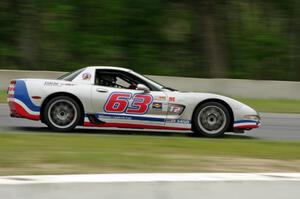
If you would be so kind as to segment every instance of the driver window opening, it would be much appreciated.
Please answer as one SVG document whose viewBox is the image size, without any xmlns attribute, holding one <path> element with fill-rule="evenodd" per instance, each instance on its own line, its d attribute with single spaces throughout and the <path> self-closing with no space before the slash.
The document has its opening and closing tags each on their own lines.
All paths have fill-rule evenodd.
<svg viewBox="0 0 300 199">
<path fill-rule="evenodd" d="M 131 89 L 135 90 L 137 86 L 137 83 L 134 81 L 119 74 L 110 73 L 101 71 L 97 71 L 96 73 L 95 80 L 95 85 L 110 87 L 116 88 Z"/>
</svg>

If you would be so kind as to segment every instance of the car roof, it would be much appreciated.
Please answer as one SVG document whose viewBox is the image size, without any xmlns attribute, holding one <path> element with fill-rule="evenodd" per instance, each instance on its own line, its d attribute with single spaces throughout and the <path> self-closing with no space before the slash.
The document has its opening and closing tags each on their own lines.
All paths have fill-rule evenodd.
<svg viewBox="0 0 300 199">
<path fill-rule="evenodd" d="M 131 70 L 127 68 L 120 67 L 110 66 L 89 66 L 85 68 L 96 69 L 94 70 L 99 69 L 104 69 L 113 70 L 117 70 L 121 71 L 130 72 Z"/>
</svg>

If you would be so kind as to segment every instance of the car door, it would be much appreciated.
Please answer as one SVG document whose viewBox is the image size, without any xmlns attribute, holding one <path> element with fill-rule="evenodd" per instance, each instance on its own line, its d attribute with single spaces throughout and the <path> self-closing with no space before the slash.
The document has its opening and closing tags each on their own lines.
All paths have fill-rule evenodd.
<svg viewBox="0 0 300 199">
<path fill-rule="evenodd" d="M 154 91 L 144 92 L 143 90 L 129 89 L 130 85 L 126 85 L 126 81 L 122 82 L 122 80 L 118 82 L 117 81 L 119 88 L 95 84 L 92 87 L 92 103 L 97 117 L 99 121 L 105 122 L 103 126 L 117 127 L 132 128 L 160 128 L 164 127 L 168 108 L 168 103 L 166 94 L 162 91 Z M 121 75 L 126 76 L 126 72 L 122 71 L 118 71 Z M 104 70 L 100 72 L 108 72 Z"/>
</svg>

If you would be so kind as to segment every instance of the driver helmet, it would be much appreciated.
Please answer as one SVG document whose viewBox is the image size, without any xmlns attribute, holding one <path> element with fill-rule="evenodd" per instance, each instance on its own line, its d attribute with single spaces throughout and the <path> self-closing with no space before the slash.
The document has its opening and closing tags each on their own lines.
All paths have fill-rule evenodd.
<svg viewBox="0 0 300 199">
<path fill-rule="evenodd" d="M 104 86 L 114 87 L 116 83 L 116 78 L 115 76 L 107 75 L 101 75 L 100 80 L 100 84 Z"/>
</svg>

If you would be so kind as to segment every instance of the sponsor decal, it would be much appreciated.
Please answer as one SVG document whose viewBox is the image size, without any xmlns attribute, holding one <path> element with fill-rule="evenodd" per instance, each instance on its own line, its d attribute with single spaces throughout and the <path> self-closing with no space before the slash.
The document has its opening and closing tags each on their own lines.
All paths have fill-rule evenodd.
<svg viewBox="0 0 300 199">
<path fill-rule="evenodd" d="M 76 84 L 69 83 L 65 83 L 60 85 L 69 86 L 74 86 Z"/>
<path fill-rule="evenodd" d="M 118 115 L 114 116 L 108 115 L 109 116 L 105 115 L 100 115 L 102 116 L 97 118 L 104 118 L 117 119 L 132 120 L 132 117 L 128 116 L 124 116 Z"/>
<path fill-rule="evenodd" d="M 155 102 L 152 104 L 152 108 L 155 110 L 162 110 L 163 105 L 161 104 L 163 103 Z"/>
<path fill-rule="evenodd" d="M 171 102 L 175 102 L 175 97 L 169 97 L 169 101 Z"/>
<path fill-rule="evenodd" d="M 44 84 L 44 86 L 54 86 L 59 87 L 62 85 L 58 82 L 46 81 Z"/>
<path fill-rule="evenodd" d="M 178 123 L 185 124 L 189 124 L 192 122 L 190 120 L 180 119 L 169 119 L 165 121 L 168 123 Z"/>
<path fill-rule="evenodd" d="M 73 86 L 76 84 L 68 83 L 64 83 L 56 82 L 46 81 L 44 84 L 44 86 L 51 86 L 55 87 L 68 86 Z"/>
<path fill-rule="evenodd" d="M 122 115 L 118 114 L 104 113 L 99 113 L 101 114 L 96 114 L 96 117 L 100 119 L 107 118 L 112 119 L 116 119 L 133 120 L 143 121 L 160 122 L 165 122 L 165 118 L 155 117 L 151 117 L 139 115 Z"/>
<path fill-rule="evenodd" d="M 180 113 L 182 111 L 182 107 L 176 106 L 170 106 L 169 111 L 173 113 Z"/>
<path fill-rule="evenodd" d="M 85 80 L 90 80 L 92 75 L 89 73 L 87 72 L 82 74 L 82 79 Z"/>
<path fill-rule="evenodd" d="M 185 107 L 183 105 L 175 104 L 169 104 L 168 109 L 168 110 L 170 113 L 181 114 L 183 111 Z"/>
<path fill-rule="evenodd" d="M 104 111 L 110 113 L 117 113 L 138 114 L 146 114 L 148 111 L 153 100 L 152 96 L 148 94 L 134 94 L 133 97 L 131 93 L 123 92 L 113 92 L 109 97 L 104 106 Z"/>
<path fill-rule="evenodd" d="M 154 96 L 154 101 L 166 101 L 167 97 L 166 99 L 166 96 Z"/>
</svg>

